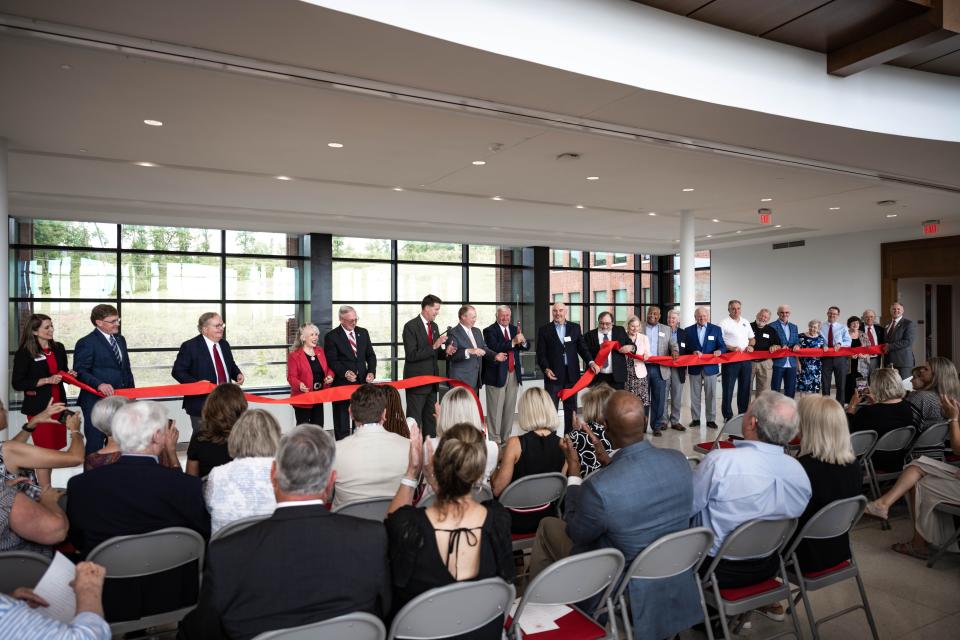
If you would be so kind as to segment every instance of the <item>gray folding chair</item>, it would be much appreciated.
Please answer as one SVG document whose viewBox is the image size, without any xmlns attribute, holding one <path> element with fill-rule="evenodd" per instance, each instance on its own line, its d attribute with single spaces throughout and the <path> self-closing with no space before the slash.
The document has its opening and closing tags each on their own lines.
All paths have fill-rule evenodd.
<svg viewBox="0 0 960 640">
<path fill-rule="evenodd" d="M 697 527 L 665 535 L 650 544 L 634 560 L 625 572 L 619 586 L 606 604 L 606 610 L 610 612 L 611 630 L 613 636 L 618 637 L 616 622 L 618 613 L 624 626 L 625 637 L 633 638 L 632 622 L 626 593 L 632 581 L 665 579 L 692 571 L 691 578 L 696 584 L 705 621 L 710 619 L 697 571 L 705 559 L 714 540 L 714 534 L 709 528 Z M 712 630 L 708 628 L 707 632 L 709 639 L 713 640 Z M 677 629 L 676 634 L 683 630 Z"/>
<path fill-rule="evenodd" d="M 903 471 L 877 470 L 872 460 L 872 456 L 878 452 L 896 452 L 903 451 L 906 458 L 906 452 L 913 440 L 916 433 L 915 426 L 905 426 L 890 431 L 879 438 L 870 453 L 865 459 L 865 462 L 873 500 L 877 500 L 881 496 L 880 483 L 898 478 Z M 888 530 L 890 526 L 887 520 L 881 520 L 881 529 Z"/>
<path fill-rule="evenodd" d="M 865 460 L 871 453 L 878 439 L 878 433 L 874 430 L 867 430 L 851 433 L 851 445 L 857 460 L 865 471 Z"/>
<path fill-rule="evenodd" d="M 949 422 L 940 422 L 932 425 L 922 431 L 916 438 L 911 446 L 906 458 L 911 461 L 920 457 L 924 456 L 943 461 L 945 458 L 945 441 L 947 440 L 949 431 Z"/>
<path fill-rule="evenodd" d="M 508 637 L 519 640 L 524 637 L 519 622 L 526 607 L 530 605 L 568 605 L 574 610 L 554 622 L 560 627 L 556 632 L 562 636 L 587 640 L 615 638 L 615 633 L 611 634 L 589 613 L 574 605 L 603 592 L 598 604 L 607 603 L 626 562 L 622 554 L 612 547 L 570 556 L 551 564 L 531 581 L 514 613 L 508 629 Z"/>
<path fill-rule="evenodd" d="M 482 502 L 493 499 L 492 491 L 488 485 L 482 484 L 474 490 L 472 494 L 473 498 L 478 502 Z M 425 508 L 430 506 L 436 501 L 436 493 L 430 492 L 419 501 L 416 506 Z"/>
<path fill-rule="evenodd" d="M 210 538 L 210 542 L 218 540 L 270 518 L 272 514 L 263 514 L 242 518 L 231 522 L 217 530 Z"/>
<path fill-rule="evenodd" d="M 384 640 L 386 636 L 386 631 L 382 622 L 375 616 L 369 613 L 361 612 L 355 612 L 323 621 L 292 628 L 266 632 L 256 636 L 253 640 Z"/>
<path fill-rule="evenodd" d="M 705 455 L 717 448 L 724 448 L 721 442 L 727 442 L 731 439 L 743 439 L 742 427 L 744 414 L 739 414 L 725 422 L 712 443 L 701 443 L 694 445 L 693 449 L 698 453 Z"/>
<path fill-rule="evenodd" d="M 34 588 L 51 563 L 51 559 L 38 553 L 26 551 L 7 551 L 0 553 L 0 593 L 11 594 L 16 588 L 23 587 Z"/>
<path fill-rule="evenodd" d="M 345 503 L 333 508 L 331 512 L 369 520 L 381 521 L 385 520 L 388 509 L 393 499 L 393 496 L 380 497 L 357 500 Z"/>
<path fill-rule="evenodd" d="M 927 561 L 927 567 L 932 568 L 939 557 L 954 543 L 960 540 L 960 525 L 955 530 L 951 538 L 942 545 L 938 547 L 932 548 Z M 934 510 L 954 517 L 954 519 L 960 518 L 960 504 L 944 503 L 937 504 Z"/>
<path fill-rule="evenodd" d="M 483 580 L 459 582 L 422 593 L 404 606 L 393 619 L 387 639 L 429 640 L 463 635 L 486 625 L 507 613 L 515 595 L 515 588 L 498 577 Z"/>
<path fill-rule="evenodd" d="M 106 579 L 143 577 L 160 573 L 195 562 L 198 567 L 198 583 L 202 574 L 205 545 L 203 538 L 195 531 L 180 527 L 171 527 L 143 534 L 114 537 L 99 544 L 89 553 L 87 560 L 106 567 Z M 114 635 L 161 625 L 178 622 L 197 605 L 193 605 L 132 620 L 111 623 L 111 630 Z"/>
<path fill-rule="evenodd" d="M 753 520 L 739 526 L 727 536 L 717 554 L 710 564 L 702 584 L 707 603 L 718 611 L 720 623 L 726 640 L 731 638 L 727 617 L 743 614 L 763 606 L 786 600 L 793 630 L 770 636 L 774 638 L 789 635 L 802 638 L 797 618 L 792 601 L 789 585 L 781 553 L 796 528 L 797 519 L 778 520 Z M 780 568 L 777 576 L 755 585 L 736 589 L 720 588 L 715 572 L 720 560 L 741 560 L 765 558 L 777 553 Z"/>
<path fill-rule="evenodd" d="M 799 587 L 799 595 L 794 602 L 802 599 L 814 640 L 820 640 L 819 626 L 823 623 L 859 609 L 863 609 L 874 640 L 878 640 L 878 634 L 860 573 L 851 548 L 850 559 L 828 569 L 812 572 L 805 572 L 799 561 L 797 549 L 804 540 L 814 541 L 834 538 L 848 533 L 862 516 L 867 500 L 863 495 L 835 501 L 825 506 L 812 516 L 792 542 L 785 553 L 787 573 L 790 581 Z M 817 620 L 814 615 L 808 596 L 809 593 L 852 578 L 856 580 L 862 602 Z"/>
<path fill-rule="evenodd" d="M 699 456 L 695 456 L 689 455 L 691 456 L 686 456 L 686 458 L 691 470 L 695 470 L 702 460 Z"/>
<path fill-rule="evenodd" d="M 541 507 L 546 508 L 552 503 L 558 504 L 554 511 L 554 515 L 559 515 L 559 501 L 565 493 L 567 479 L 562 473 L 544 473 L 524 477 L 508 485 L 500 495 L 499 502 L 509 510 L 527 510 Z M 519 550 L 532 548 L 536 533 L 514 535 L 513 550 Z"/>
</svg>

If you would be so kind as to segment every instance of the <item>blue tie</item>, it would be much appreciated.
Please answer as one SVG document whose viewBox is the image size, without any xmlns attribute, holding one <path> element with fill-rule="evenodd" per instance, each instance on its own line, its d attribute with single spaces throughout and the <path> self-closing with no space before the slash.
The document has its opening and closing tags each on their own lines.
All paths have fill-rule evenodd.
<svg viewBox="0 0 960 640">
<path fill-rule="evenodd" d="M 118 363 L 122 367 L 123 363 L 121 353 L 117 342 L 114 336 L 112 334 L 109 338 L 110 344 L 113 351 L 115 357 Z"/>
</svg>

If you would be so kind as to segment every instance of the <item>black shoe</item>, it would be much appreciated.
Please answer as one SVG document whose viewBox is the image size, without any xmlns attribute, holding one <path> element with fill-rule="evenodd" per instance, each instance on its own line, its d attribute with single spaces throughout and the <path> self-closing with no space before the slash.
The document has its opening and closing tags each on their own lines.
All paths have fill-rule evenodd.
<svg viewBox="0 0 960 640">
<path fill-rule="evenodd" d="M 653 432 L 653 436 L 656 437 L 661 437 L 662 435 L 662 431 L 659 429 L 654 429 Z"/>
<path fill-rule="evenodd" d="M 690 428 L 696 428 L 700 426 L 700 421 L 698 420 L 693 420 L 689 425 Z"/>
<path fill-rule="evenodd" d="M 706 422 L 706 426 L 711 429 L 717 429 L 719 428 L 717 424 L 712 421 Z"/>
</svg>

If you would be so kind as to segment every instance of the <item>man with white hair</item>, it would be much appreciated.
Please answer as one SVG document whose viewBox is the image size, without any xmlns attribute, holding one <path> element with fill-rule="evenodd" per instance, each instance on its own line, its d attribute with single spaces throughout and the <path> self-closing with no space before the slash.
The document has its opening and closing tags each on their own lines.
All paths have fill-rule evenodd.
<svg viewBox="0 0 960 640">
<path fill-rule="evenodd" d="M 862 315 L 862 319 L 863 327 L 862 332 L 863 336 L 862 341 L 864 346 L 877 346 L 885 343 L 885 328 L 881 325 L 877 324 L 878 316 L 875 310 L 871 309 L 866 309 Z M 871 373 L 880 366 L 881 355 L 872 355 L 868 357 L 869 374 Z"/>
<path fill-rule="evenodd" d="M 521 352 L 528 350 L 528 343 L 518 324 L 511 324 L 512 311 L 508 305 L 497 306 L 495 322 L 483 330 L 483 335 L 487 345 L 495 351 L 506 356 L 504 361 L 487 362 L 483 369 L 483 381 L 486 392 L 488 427 L 488 438 L 502 445 L 512 434 L 514 417 L 519 389 L 522 383 L 522 373 Z"/>
<path fill-rule="evenodd" d="M 382 618 L 389 613 L 391 591 L 386 532 L 382 523 L 331 513 L 325 504 L 334 487 L 337 472 L 333 470 L 336 448 L 333 438 L 315 425 L 301 424 L 281 440 L 270 474 L 277 505 L 273 515 L 262 522 L 215 541 L 209 546 L 199 606 L 181 623 L 181 638 L 216 638 L 249 639 L 271 630 L 300 626 L 355 612 L 366 612 Z"/>
<path fill-rule="evenodd" d="M 171 439 L 177 439 L 177 432 L 162 405 L 152 401 L 136 401 L 121 407 L 111 421 L 113 436 L 122 454 L 116 462 L 72 477 L 68 483 L 67 515 L 70 523 L 69 539 L 83 558 L 100 543 L 113 537 L 145 533 L 169 527 L 186 527 L 207 538 L 210 532 L 210 519 L 203 500 L 201 479 L 163 467 L 158 459 Z M 147 578 L 125 579 L 120 586 L 108 580 L 104 592 L 104 607 L 107 621 L 132 619 L 191 604 L 197 597 L 197 565 L 190 564 Z"/>
<path fill-rule="evenodd" d="M 365 328 L 357 326 L 358 316 L 353 306 L 343 305 L 339 309 L 338 315 L 340 323 L 324 336 L 324 352 L 328 365 L 334 372 L 333 386 L 339 386 L 368 383 L 373 382 L 376 376 L 377 359 L 369 332 Z M 351 423 L 349 415 L 349 400 L 335 401 L 332 407 L 334 422 L 335 437 L 339 440 L 351 434 Z"/>
</svg>

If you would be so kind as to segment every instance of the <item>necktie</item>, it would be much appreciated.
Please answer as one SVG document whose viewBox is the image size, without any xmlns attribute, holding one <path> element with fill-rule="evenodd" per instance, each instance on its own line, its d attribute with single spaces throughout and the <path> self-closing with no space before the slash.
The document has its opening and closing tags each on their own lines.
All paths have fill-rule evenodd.
<svg viewBox="0 0 960 640">
<path fill-rule="evenodd" d="M 608 333 L 603 333 L 602 336 L 601 345 L 609 340 Z M 605 369 L 610 363 L 610 359 L 611 357 L 609 354 L 606 360 L 603 368 Z"/>
<path fill-rule="evenodd" d="M 510 344 L 508 354 L 508 372 L 513 372 L 515 369 L 514 350 L 513 352 L 512 344 Z M 503 327 L 504 338 L 505 338 L 509 344 L 511 340 L 509 333 L 508 327 Z"/>
<path fill-rule="evenodd" d="M 833 329 L 833 325 L 831 322 L 828 327 L 827 345 L 830 349 L 834 347 Z"/>
<path fill-rule="evenodd" d="M 873 326 L 871 324 L 868 328 L 867 332 L 868 346 L 876 346 L 876 338 L 874 332 Z"/>
<path fill-rule="evenodd" d="M 218 385 L 228 382 L 228 380 L 222 359 L 219 352 L 218 346 L 214 343 L 213 349 L 213 353 Z"/>
<path fill-rule="evenodd" d="M 432 329 L 432 327 L 430 323 L 426 323 L 427 334 L 428 336 L 428 340 L 431 344 L 432 345 L 434 341 Z"/>
<path fill-rule="evenodd" d="M 354 335 L 353 330 L 347 333 L 348 338 L 348 342 L 353 352 L 353 354 L 356 358 L 358 351 L 357 344 Z"/>
<path fill-rule="evenodd" d="M 110 335 L 110 344 L 118 364 L 122 367 L 122 358 L 120 350 L 117 342 L 114 336 Z"/>
</svg>

